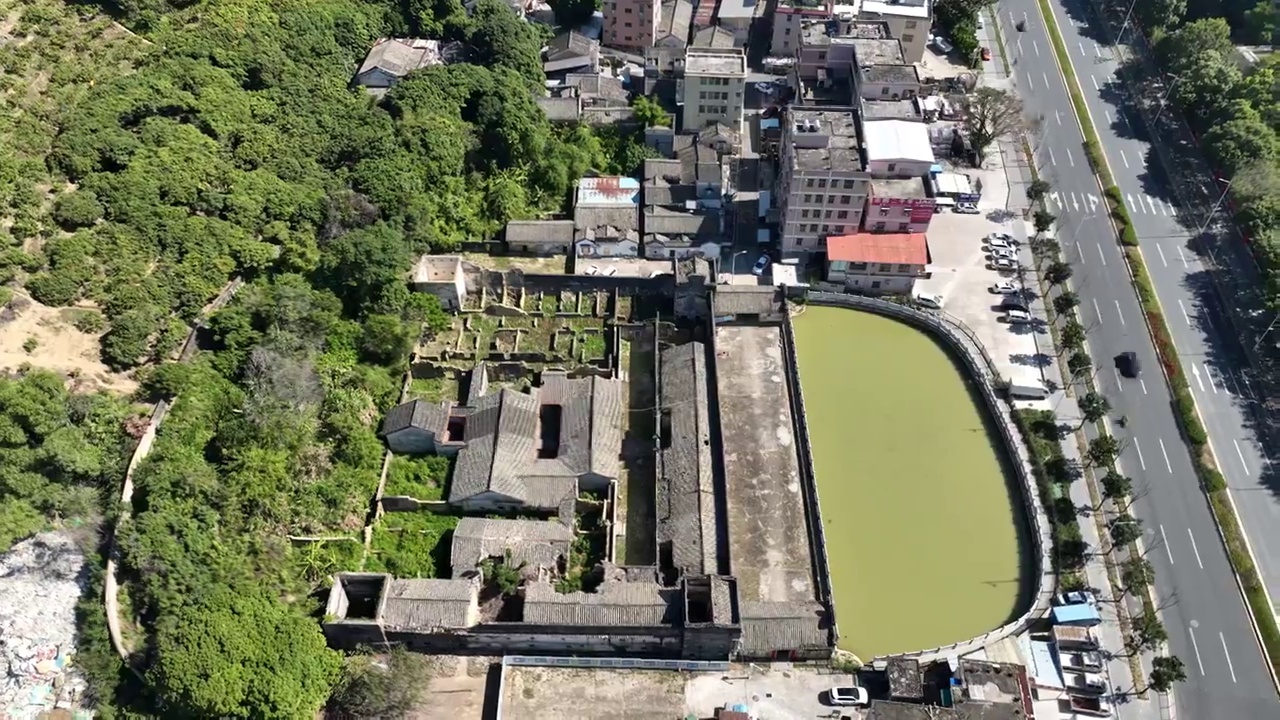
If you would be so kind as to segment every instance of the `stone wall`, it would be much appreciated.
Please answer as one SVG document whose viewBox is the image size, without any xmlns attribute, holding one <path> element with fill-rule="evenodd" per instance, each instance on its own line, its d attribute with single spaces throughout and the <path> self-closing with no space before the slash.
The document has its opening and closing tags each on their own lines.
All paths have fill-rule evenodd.
<svg viewBox="0 0 1280 720">
<path fill-rule="evenodd" d="M 1017 476 L 1026 515 L 1032 526 L 1030 534 L 1034 544 L 1036 591 L 1030 608 L 1016 620 L 981 636 L 946 646 L 875 658 L 886 661 L 890 657 L 907 657 L 926 662 L 969 653 L 1002 639 L 1024 631 L 1034 622 L 1044 617 L 1049 612 L 1055 580 L 1048 552 L 1051 547 L 1048 522 L 1037 491 L 1028 453 L 1012 417 L 1012 410 L 997 393 L 1002 383 L 991 359 L 970 329 L 944 313 L 925 312 L 884 300 L 854 295 L 818 292 L 810 292 L 807 297 L 809 304 L 835 306 L 875 313 L 908 323 L 941 339 L 954 353 L 974 379 L 985 404 L 1005 446 L 1006 455 Z M 807 434 L 804 443 L 808 451 Z"/>
</svg>

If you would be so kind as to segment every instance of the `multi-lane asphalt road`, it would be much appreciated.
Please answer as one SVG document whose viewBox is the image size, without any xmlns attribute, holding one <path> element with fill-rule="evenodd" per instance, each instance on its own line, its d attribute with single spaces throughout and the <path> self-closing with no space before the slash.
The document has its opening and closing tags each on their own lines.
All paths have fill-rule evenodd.
<svg viewBox="0 0 1280 720">
<path fill-rule="evenodd" d="M 1172 653 L 1185 660 L 1189 678 L 1175 693 L 1180 718 L 1256 718 L 1277 716 L 1280 703 L 1185 444 L 1181 440 L 1168 391 L 1097 182 L 1084 153 L 1082 136 L 1036 0 L 1001 0 L 997 15 L 1027 115 L 1036 128 L 1033 150 L 1042 175 L 1054 187 L 1050 202 L 1059 217 L 1058 237 L 1073 274 L 1091 351 L 1099 370 L 1094 380 L 1127 425 L 1111 427 L 1125 447 L 1119 462 L 1136 486 L 1135 514 L 1144 522 L 1149 559 L 1156 568 L 1156 587 Z M 1083 3 L 1073 0 L 1052 7 L 1110 166 L 1132 215 L 1149 268 L 1211 436 L 1232 487 L 1239 487 L 1240 478 L 1260 478 L 1266 461 L 1248 434 L 1243 404 L 1251 382 L 1220 339 L 1227 322 L 1216 316 L 1200 261 L 1178 216 L 1180 204 L 1163 179 L 1159 158 L 1144 141 L 1143 118 L 1125 106 L 1114 50 L 1089 25 Z M 1137 352 L 1144 371 L 1140 380 L 1121 379 L 1114 371 L 1113 357 L 1125 351 Z M 1259 492 L 1248 501 L 1260 505 L 1276 502 L 1269 493 Z M 1256 528 L 1259 536 L 1280 535 L 1280 522 L 1268 529 Z"/>
</svg>

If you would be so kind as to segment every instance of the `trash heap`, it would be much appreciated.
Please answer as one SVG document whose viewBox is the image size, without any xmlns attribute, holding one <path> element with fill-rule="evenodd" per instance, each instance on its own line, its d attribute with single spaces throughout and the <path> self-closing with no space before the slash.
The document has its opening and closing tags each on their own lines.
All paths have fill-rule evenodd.
<svg viewBox="0 0 1280 720">
<path fill-rule="evenodd" d="M 87 685 L 72 663 L 75 652 L 75 606 L 88 584 L 88 572 L 83 555 L 70 536 L 60 532 L 47 532 L 25 540 L 0 557 L 0 668 L 5 672 L 0 679 L 0 718 L 33 718 L 42 712 L 57 708 L 80 714 Z"/>
</svg>

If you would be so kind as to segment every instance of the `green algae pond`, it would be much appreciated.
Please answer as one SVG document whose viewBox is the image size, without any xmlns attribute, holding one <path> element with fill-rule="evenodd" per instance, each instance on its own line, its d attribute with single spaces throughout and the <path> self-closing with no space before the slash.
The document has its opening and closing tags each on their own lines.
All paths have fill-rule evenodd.
<svg viewBox="0 0 1280 720">
<path fill-rule="evenodd" d="M 867 312 L 810 305 L 793 322 L 840 635 L 839 646 L 864 658 L 943 646 L 989 632 L 1020 614 L 1028 602 L 1032 557 L 1019 491 L 998 435 L 965 370 L 935 338 L 904 323 Z"/>
</svg>

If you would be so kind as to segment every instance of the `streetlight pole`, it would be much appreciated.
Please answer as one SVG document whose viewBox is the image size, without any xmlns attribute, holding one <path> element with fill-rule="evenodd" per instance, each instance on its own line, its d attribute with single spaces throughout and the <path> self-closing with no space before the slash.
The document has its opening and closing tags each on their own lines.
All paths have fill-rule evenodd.
<svg viewBox="0 0 1280 720">
<path fill-rule="evenodd" d="M 1123 20 L 1121 29 L 1117 37 L 1116 44 L 1119 45 L 1122 41 L 1124 32 L 1129 22 L 1132 13 L 1136 4 L 1137 0 L 1133 0 Z"/>
<path fill-rule="evenodd" d="M 1253 348 L 1255 351 L 1272 331 L 1280 321 L 1280 312 L 1276 316 L 1268 327 L 1257 340 Z"/>
<path fill-rule="evenodd" d="M 736 275 L 736 258 L 747 253 L 749 251 L 743 250 L 733 253 L 731 256 L 731 262 L 730 275 Z"/>
<path fill-rule="evenodd" d="M 1152 121 L 1154 123 L 1158 121 L 1164 110 L 1167 105 L 1167 100 L 1169 96 L 1178 83 L 1182 78 L 1177 75 L 1173 75 L 1174 80 L 1167 89 L 1164 95 L 1162 96 L 1159 109 Z"/>
<path fill-rule="evenodd" d="M 1221 182 L 1225 183 L 1224 189 L 1204 222 L 1197 233 L 1197 237 L 1204 234 L 1213 217 L 1227 195 L 1229 191 L 1232 181 L 1228 180 L 1224 180 L 1217 178 Z"/>
</svg>

